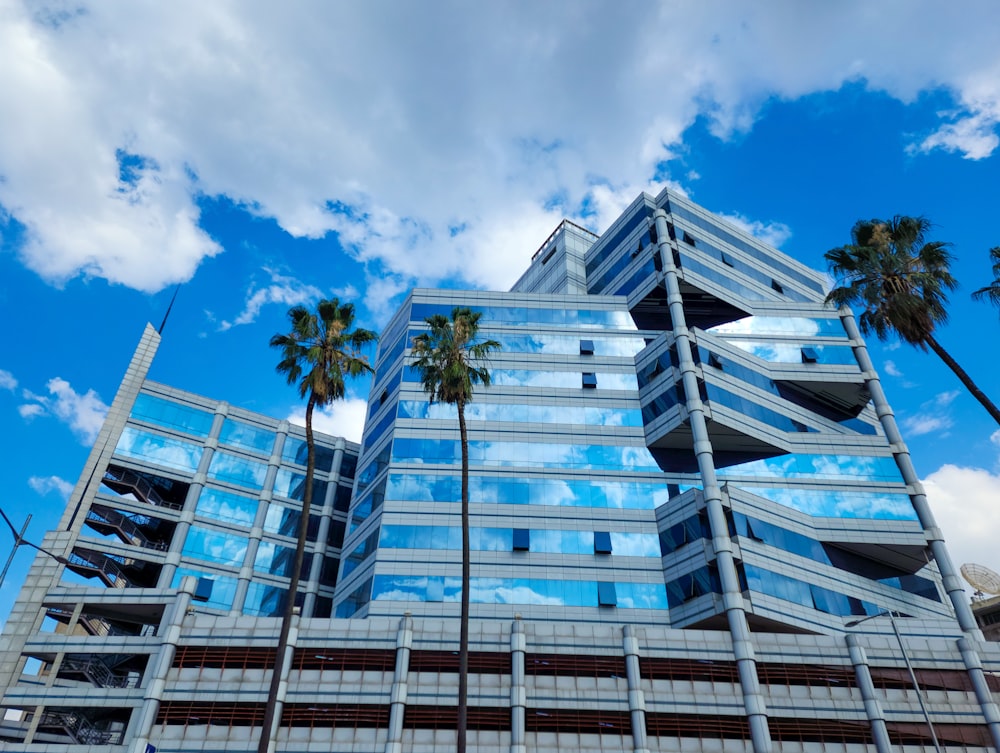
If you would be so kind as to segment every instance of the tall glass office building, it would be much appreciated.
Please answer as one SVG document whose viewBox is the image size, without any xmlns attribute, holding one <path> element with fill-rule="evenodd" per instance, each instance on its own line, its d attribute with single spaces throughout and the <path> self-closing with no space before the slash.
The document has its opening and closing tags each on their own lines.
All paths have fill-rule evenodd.
<svg viewBox="0 0 1000 753">
<path fill-rule="evenodd" d="M 277 728 L 260 730 L 301 497 L 303 442 L 298 428 L 145 380 L 159 336 L 147 330 L 60 525 L 44 542 L 66 562 L 37 558 L 0 645 L 1 737 L 11 750 L 38 751 L 80 746 L 136 751 L 253 750 L 262 733 L 274 738 L 277 751 L 441 751 L 454 749 L 460 559 L 460 443 L 454 407 L 428 401 L 409 351 L 427 316 L 466 306 L 481 313 L 481 337 L 503 345 L 489 363 L 493 382 L 468 405 L 472 564 L 471 749 L 479 751 L 872 750 L 995 750 L 1000 742 L 999 647 L 983 642 L 852 315 L 824 306 L 823 276 L 666 190 L 656 197 L 642 194 L 601 237 L 565 221 L 547 239 L 510 293 L 414 289 L 382 333 L 362 446 L 320 436 L 320 473 L 298 621 L 292 634 Z"/>
</svg>

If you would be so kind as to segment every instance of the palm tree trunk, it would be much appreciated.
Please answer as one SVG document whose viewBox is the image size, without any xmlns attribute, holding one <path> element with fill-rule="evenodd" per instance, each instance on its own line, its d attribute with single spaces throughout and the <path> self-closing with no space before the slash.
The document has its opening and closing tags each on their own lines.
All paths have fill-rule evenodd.
<svg viewBox="0 0 1000 753">
<path fill-rule="evenodd" d="M 1000 410 L 973 381 L 960 365 L 945 351 L 932 335 L 928 334 L 925 339 L 926 343 L 944 362 L 956 375 L 976 400 L 986 409 L 996 422 L 1000 425 Z"/>
<path fill-rule="evenodd" d="M 262 731 L 258 744 L 258 753 L 268 753 L 272 742 L 272 730 L 274 726 L 277 702 L 277 695 L 284 668 L 284 658 L 294 611 L 307 537 L 315 464 L 315 449 L 312 425 L 313 412 L 316 402 L 315 394 L 310 393 L 305 414 L 307 450 L 307 467 L 300 522 L 295 557 L 292 568 L 286 605 L 282 618 L 276 654 L 265 709 Z"/>
<path fill-rule="evenodd" d="M 459 672 L 457 722 L 457 753 L 466 753 L 466 742 L 468 707 L 467 699 L 468 689 L 469 625 L 470 599 L 470 569 L 469 474 L 469 453 L 467 431 L 464 411 L 465 401 L 459 398 L 457 405 L 461 442 L 461 506 L 462 540 L 461 616 L 460 621 Z"/>
</svg>

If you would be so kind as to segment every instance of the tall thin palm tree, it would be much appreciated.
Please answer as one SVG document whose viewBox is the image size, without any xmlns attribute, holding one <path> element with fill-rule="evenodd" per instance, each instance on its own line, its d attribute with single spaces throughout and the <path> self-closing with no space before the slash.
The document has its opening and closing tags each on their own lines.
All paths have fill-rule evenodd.
<svg viewBox="0 0 1000 753">
<path fill-rule="evenodd" d="M 353 305 L 334 299 L 319 301 L 314 312 L 303 306 L 295 306 L 287 312 L 292 330 L 287 334 L 275 334 L 270 341 L 270 346 L 279 349 L 281 356 L 275 370 L 286 377 L 288 383 L 296 387 L 300 396 L 307 399 L 305 417 L 307 452 L 306 474 L 294 561 L 292 567 L 286 605 L 283 614 L 278 645 L 258 748 L 259 753 L 267 753 L 271 740 L 271 730 L 274 725 L 278 687 L 284 666 L 284 656 L 299 585 L 306 543 L 315 469 L 315 446 L 313 430 L 313 414 L 315 409 L 345 397 L 345 378 L 355 378 L 374 372 L 363 350 L 379 338 L 375 332 L 363 328 L 352 329 L 355 316 Z"/>
<path fill-rule="evenodd" d="M 977 300 L 985 300 L 1000 308 L 1000 247 L 994 247 L 989 250 L 989 255 L 992 262 L 992 268 L 994 279 L 990 284 L 973 292 L 972 297 Z"/>
<path fill-rule="evenodd" d="M 839 285 L 828 294 L 826 302 L 860 308 L 859 325 L 864 334 L 873 334 L 883 342 L 893 333 L 906 342 L 923 350 L 929 348 L 939 356 L 1000 425 L 1000 411 L 937 340 L 934 333 L 937 325 L 947 322 L 947 292 L 956 289 L 957 283 L 949 270 L 951 259 L 947 242 L 925 240 L 931 225 L 925 217 L 897 216 L 889 220 L 860 220 L 851 228 L 852 243 L 826 252 L 825 257 Z"/>
<path fill-rule="evenodd" d="M 455 307 L 450 318 L 438 313 L 425 319 L 430 331 L 414 337 L 411 354 L 415 360 L 412 365 L 421 374 L 421 381 L 432 402 L 438 401 L 456 405 L 461 443 L 461 512 L 462 534 L 461 619 L 460 625 L 457 753 L 465 753 L 468 712 L 468 680 L 470 577 L 469 509 L 469 454 L 465 407 L 472 400 L 474 387 L 478 385 L 490 386 L 491 376 L 486 364 L 490 353 L 501 349 L 501 344 L 494 340 L 476 341 L 481 313 L 462 307 Z"/>
</svg>

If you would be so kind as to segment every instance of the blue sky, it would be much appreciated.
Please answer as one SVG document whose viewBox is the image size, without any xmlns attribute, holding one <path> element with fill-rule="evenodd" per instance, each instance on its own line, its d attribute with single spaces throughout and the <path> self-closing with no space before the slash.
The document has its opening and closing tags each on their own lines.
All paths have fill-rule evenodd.
<svg viewBox="0 0 1000 753">
<path fill-rule="evenodd" d="M 0 1 L 0 322 L 0 410 L 7 488 L 2 507 L 19 525 L 30 511 L 33 542 L 54 526 L 146 321 L 159 325 L 176 286 L 182 284 L 151 377 L 277 417 L 302 415 L 294 394 L 275 373 L 267 339 L 284 328 L 288 306 L 335 294 L 357 302 L 361 325 L 379 329 L 412 285 L 506 289 L 563 216 L 600 231 L 641 191 L 671 185 L 818 269 L 826 249 L 846 243 L 854 220 L 923 213 L 935 223 L 934 237 L 952 242 L 960 288 L 952 297 L 951 320 L 938 337 L 994 400 L 1000 400 L 999 312 L 968 297 L 991 279 L 987 249 L 1000 243 L 995 226 L 1000 110 L 1000 5 L 975 1 L 950 14 L 933 2 L 747 3 L 321 3 L 236 2 L 104 5 Z M 955 559 L 1000 567 L 993 543 L 1000 528 L 1000 432 L 935 356 L 887 342 L 871 349 Z M 358 437 L 365 385 L 327 417 L 326 430 Z M 31 556 L 22 551 L 0 594 L 0 615 L 6 615 Z M 0 558 L 13 540 L 0 532 Z"/>
</svg>

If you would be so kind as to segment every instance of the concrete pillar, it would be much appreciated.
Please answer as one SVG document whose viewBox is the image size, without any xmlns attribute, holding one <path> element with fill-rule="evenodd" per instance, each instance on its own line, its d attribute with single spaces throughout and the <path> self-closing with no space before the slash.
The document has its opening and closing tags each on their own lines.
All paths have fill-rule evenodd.
<svg viewBox="0 0 1000 753">
<path fill-rule="evenodd" d="M 864 702 L 865 711 L 871 726 L 877 753 L 892 753 L 891 741 L 888 734 L 885 715 L 874 686 L 866 654 L 863 647 L 859 644 L 856 634 L 847 634 L 845 638 L 851 660 L 854 667 L 856 679 Z"/>
<path fill-rule="evenodd" d="M 658 208 L 654 214 L 658 249 L 662 262 L 667 299 L 686 400 L 686 405 L 694 443 L 694 450 L 703 486 L 715 557 L 723 590 L 723 603 L 732 638 L 745 707 L 749 722 L 754 753 L 771 753 L 772 743 L 768 726 L 765 701 L 760 689 L 751 634 L 749 629 L 722 501 L 722 495 L 715 472 L 713 450 L 706 424 L 705 411 L 700 395 L 694 358 L 669 236 L 665 211 Z"/>
<path fill-rule="evenodd" d="M 409 663 L 413 639 L 413 623 L 410 612 L 406 612 L 400 622 L 397 634 L 396 649 L 396 660 L 393 683 L 391 691 L 389 727 L 385 749 L 385 753 L 402 753 L 402 738 L 404 715 L 407 702 Z"/>
<path fill-rule="evenodd" d="M 644 693 L 641 688 L 641 682 L 638 641 L 634 634 L 634 627 L 626 624 L 623 629 L 623 649 L 625 657 L 627 682 L 628 686 L 628 698 L 631 720 L 634 753 L 649 753 L 646 730 L 646 726 Z"/>
<path fill-rule="evenodd" d="M 1000 752 L 1000 712 L 985 677 L 980 657 L 973 642 L 967 637 L 962 637 L 956 642 L 962 655 L 963 661 L 972 682 L 975 694 L 982 710 L 983 715 L 989 728 L 993 745 L 996 750 Z"/>
<path fill-rule="evenodd" d="M 960 626 L 973 640 L 982 641 L 983 636 L 973 615 L 962 582 L 945 546 L 942 534 L 929 507 L 924 490 L 914 467 L 907 447 L 898 428 L 893 412 L 887 401 L 879 378 L 850 309 L 843 306 L 840 313 L 847 334 L 854 342 L 854 351 L 865 379 L 866 385 L 904 481 L 909 486 L 912 503 L 921 524 L 924 528 L 934 560 L 937 564 Z"/>
<path fill-rule="evenodd" d="M 526 639 L 523 622 L 520 615 L 516 615 L 511 627 L 510 645 L 511 649 L 511 736 L 510 753 L 526 753 L 525 731 L 526 723 L 526 675 L 525 671 Z"/>
<path fill-rule="evenodd" d="M 144 753 L 162 701 L 168 673 L 172 665 L 181 635 L 181 629 L 183 621 L 188 612 L 197 581 L 193 576 L 187 576 L 182 579 L 180 587 L 163 631 L 163 638 L 158 651 L 147 670 L 147 680 L 142 705 L 135 716 L 131 725 L 133 733 L 130 753 Z"/>
</svg>

